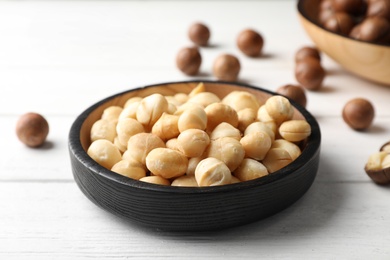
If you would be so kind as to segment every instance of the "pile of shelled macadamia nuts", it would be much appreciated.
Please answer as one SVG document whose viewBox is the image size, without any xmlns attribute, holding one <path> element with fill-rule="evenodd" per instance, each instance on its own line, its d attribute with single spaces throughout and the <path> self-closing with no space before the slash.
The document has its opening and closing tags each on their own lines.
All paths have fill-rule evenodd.
<svg viewBox="0 0 390 260">
<path fill-rule="evenodd" d="M 123 107 L 111 106 L 105 109 L 100 119 L 93 124 L 90 135 L 91 143 L 87 152 L 100 165 L 117 173 L 136 180 L 165 185 L 194 187 L 222 185 L 251 180 L 271 174 L 292 162 L 301 154 L 300 144 L 311 134 L 311 127 L 306 121 L 293 119 L 294 109 L 287 98 L 279 95 L 270 96 L 264 103 L 247 91 L 233 91 L 221 99 L 213 93 L 207 92 L 204 84 L 200 82 L 189 94 L 179 93 L 173 96 L 164 96 L 160 94 L 152 94 L 143 98 L 139 97 L 130 98 Z"/>
</svg>

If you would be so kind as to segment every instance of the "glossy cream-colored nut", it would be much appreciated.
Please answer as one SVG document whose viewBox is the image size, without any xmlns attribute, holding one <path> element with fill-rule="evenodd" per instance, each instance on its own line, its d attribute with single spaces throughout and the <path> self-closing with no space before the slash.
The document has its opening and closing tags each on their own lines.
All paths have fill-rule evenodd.
<svg viewBox="0 0 390 260">
<path fill-rule="evenodd" d="M 245 108 L 247 109 L 243 109 L 237 112 L 238 120 L 238 124 L 237 128 L 242 132 L 244 132 L 247 127 L 251 124 L 256 121 L 257 117 L 257 111 L 253 109 L 249 108 Z"/>
<path fill-rule="evenodd" d="M 387 167 L 382 167 L 387 165 L 387 163 L 385 160 L 386 157 L 390 157 L 388 153 L 384 151 L 380 151 L 370 155 L 367 162 L 365 167 L 367 170 L 374 171 L 378 171 Z"/>
<path fill-rule="evenodd" d="M 308 122 L 304 120 L 291 120 L 282 123 L 279 128 L 279 134 L 286 140 L 292 142 L 296 142 L 301 141 L 310 136 L 311 132 L 311 128 Z"/>
<path fill-rule="evenodd" d="M 87 152 L 90 157 L 102 166 L 108 169 L 111 169 L 113 165 L 120 161 L 121 159 L 121 154 L 118 148 L 111 142 L 102 138 L 91 143 L 89 147 Z"/>
<path fill-rule="evenodd" d="M 173 149 L 171 150 L 181 151 L 180 145 L 177 138 L 174 138 L 167 140 L 165 146 L 166 144 L 166 148 Z"/>
<path fill-rule="evenodd" d="M 257 111 L 262 103 L 252 94 L 248 92 L 244 91 L 232 91 L 222 99 L 222 103 L 223 103 L 230 106 L 235 110 L 238 112 L 243 109 L 250 108 L 256 111 Z"/>
<path fill-rule="evenodd" d="M 293 161 L 300 156 L 301 152 L 299 146 L 294 143 L 291 142 L 284 139 L 276 139 L 272 144 L 271 148 L 281 148 L 287 151 L 290 155 Z"/>
<path fill-rule="evenodd" d="M 202 156 L 200 157 L 195 157 L 189 158 L 188 165 L 186 172 L 186 175 L 194 175 L 195 173 L 195 171 L 196 167 L 201 160 L 206 159 Z"/>
<path fill-rule="evenodd" d="M 277 125 L 279 125 L 285 121 L 292 119 L 294 112 L 293 106 L 291 104 L 288 99 L 284 97 L 279 95 L 275 95 L 267 99 L 265 103 L 265 107 L 267 112 L 271 118 L 275 121 Z"/>
<path fill-rule="evenodd" d="M 118 162 L 111 168 L 111 171 L 115 172 L 121 175 L 137 180 L 146 176 L 146 172 L 144 168 L 139 166 L 134 166 L 132 163 L 132 162 L 126 160 L 122 160 Z"/>
<path fill-rule="evenodd" d="M 200 82 L 202 83 L 200 83 L 193 89 L 191 91 L 188 95 L 190 98 L 198 94 L 206 91 L 206 87 L 205 87 L 204 83 Z"/>
<path fill-rule="evenodd" d="M 226 164 L 230 171 L 234 171 L 241 163 L 245 155 L 245 151 L 243 147 L 240 142 L 236 139 L 229 137 L 223 137 L 216 140 L 212 140 L 206 152 L 206 156 L 216 158 L 220 160 Z"/>
<path fill-rule="evenodd" d="M 104 110 L 102 114 L 101 119 L 111 120 L 116 121 L 118 118 L 123 109 L 122 107 L 118 106 L 110 106 L 105 109 Z"/>
<path fill-rule="evenodd" d="M 249 125 L 244 132 L 244 136 L 254 132 L 264 132 L 268 134 L 272 141 L 275 140 L 275 132 L 271 129 L 267 123 L 257 121 Z"/>
<path fill-rule="evenodd" d="M 212 131 L 216 126 L 223 122 L 229 123 L 230 124 L 235 127 L 239 126 L 238 125 L 238 117 L 237 113 L 233 108 L 228 105 L 221 103 L 212 103 L 205 108 L 205 110 L 207 117 L 207 129 L 208 131 Z"/>
<path fill-rule="evenodd" d="M 166 113 L 163 113 L 161 116 L 153 126 L 151 131 L 154 135 L 155 134 L 165 141 L 166 140 L 177 137 L 179 135 L 178 122 L 179 116 Z"/>
<path fill-rule="evenodd" d="M 198 129 L 189 129 L 180 133 L 178 137 L 177 138 L 180 149 L 180 150 L 185 156 L 190 157 L 199 157 L 202 155 L 209 144 L 210 143 L 210 139 L 208 135 L 205 131 Z"/>
<path fill-rule="evenodd" d="M 178 122 L 178 128 L 180 132 L 182 132 L 188 129 L 196 129 L 205 130 L 207 125 L 207 116 L 203 108 L 197 107 L 191 107 L 193 108 L 186 109 L 180 116 Z"/>
<path fill-rule="evenodd" d="M 136 134 L 141 133 L 145 131 L 143 125 L 136 120 L 131 118 L 124 118 L 119 120 L 116 126 L 116 130 L 118 137 L 119 142 L 123 145 L 126 145 L 130 137 Z"/>
<path fill-rule="evenodd" d="M 116 125 L 115 121 L 113 121 L 105 119 L 101 119 L 99 120 L 98 120 L 93 124 L 91 128 L 90 137 L 92 142 L 99 139 L 105 139 L 111 141 L 109 142 L 113 142 L 115 137 L 116 137 Z"/>
<path fill-rule="evenodd" d="M 215 94 L 210 92 L 201 92 L 189 98 L 190 99 L 186 102 L 198 104 L 202 106 L 204 108 L 211 104 L 215 103 L 219 103 L 221 101 L 219 97 Z"/>
<path fill-rule="evenodd" d="M 145 182 L 155 184 L 169 186 L 171 185 L 170 181 L 160 176 L 147 176 L 140 179 L 138 180 Z"/>
<path fill-rule="evenodd" d="M 195 170 L 195 177 L 197 182 L 199 186 L 215 186 L 229 184 L 231 183 L 231 172 L 227 166 L 221 161 L 215 158 L 210 157 L 200 161 Z"/>
<path fill-rule="evenodd" d="M 194 175 L 190 176 L 186 175 L 179 177 L 174 180 L 171 184 L 171 186 L 189 187 L 198 187 L 198 184 L 196 180 Z"/>
<path fill-rule="evenodd" d="M 256 160 L 248 158 L 245 158 L 240 165 L 234 172 L 233 175 L 242 181 L 247 181 L 263 177 L 267 175 L 268 175 L 268 171 L 266 167 L 260 162 Z"/>
<path fill-rule="evenodd" d="M 240 140 L 241 138 L 241 134 L 239 130 L 228 123 L 222 122 L 216 127 L 214 129 L 210 134 L 210 138 L 211 140 L 215 140 L 224 137 L 231 137 L 235 139 Z"/>
<path fill-rule="evenodd" d="M 113 144 L 119 149 L 121 153 L 124 153 L 127 149 L 127 144 L 124 144 L 120 143 L 118 136 L 117 135 L 114 139 Z"/>
<path fill-rule="evenodd" d="M 136 117 L 139 122 L 144 125 L 149 127 L 153 126 L 156 121 L 158 120 L 163 113 L 168 111 L 168 102 L 165 98 L 165 97 L 160 94 L 156 93 L 143 98 L 139 105 L 137 109 Z"/>
<path fill-rule="evenodd" d="M 151 133 L 141 133 L 134 135 L 129 139 L 127 149 L 128 154 L 133 158 L 138 161 L 145 165 L 145 159 L 151 150 L 158 148 L 163 148 L 165 147 L 165 143 L 158 136 Z"/>
<path fill-rule="evenodd" d="M 183 93 L 178 93 L 174 95 L 174 97 L 181 105 L 187 102 L 189 98 L 189 96 L 187 94 Z"/>
<path fill-rule="evenodd" d="M 178 115 L 179 116 L 185 112 L 185 111 L 190 109 L 197 108 L 204 109 L 203 106 L 202 106 L 199 104 L 187 102 L 188 103 L 185 103 L 178 107 L 176 111 L 175 110 L 174 115 Z"/>
<path fill-rule="evenodd" d="M 284 167 L 293 161 L 290 155 L 285 149 L 279 148 L 271 148 L 262 162 L 267 169 L 269 173 L 272 173 Z"/>
<path fill-rule="evenodd" d="M 161 176 L 167 179 L 178 177 L 184 175 L 187 169 L 188 164 L 188 160 L 186 156 L 180 152 L 167 148 L 155 148 L 149 152 L 149 153 L 146 157 L 146 165 L 149 170 L 155 175 Z"/>
<path fill-rule="evenodd" d="M 239 183 L 242 181 L 236 177 L 232 175 L 231 178 L 231 184 Z"/>
<path fill-rule="evenodd" d="M 133 103 L 137 103 L 141 101 L 142 99 L 142 97 L 136 96 L 134 97 L 132 97 L 128 99 L 125 103 L 123 107 L 126 108 Z"/>
<path fill-rule="evenodd" d="M 253 158 L 254 159 L 259 160 L 263 160 L 265 156 L 271 147 L 272 141 L 271 137 L 266 133 L 262 131 L 257 131 L 259 132 L 252 132 L 248 134 L 243 136 L 240 141 L 245 151 L 245 157 Z"/>
<path fill-rule="evenodd" d="M 126 118 L 131 118 L 136 119 L 136 115 L 138 107 L 141 102 L 140 101 L 136 101 L 127 105 L 120 114 L 119 116 L 119 120 Z"/>
</svg>

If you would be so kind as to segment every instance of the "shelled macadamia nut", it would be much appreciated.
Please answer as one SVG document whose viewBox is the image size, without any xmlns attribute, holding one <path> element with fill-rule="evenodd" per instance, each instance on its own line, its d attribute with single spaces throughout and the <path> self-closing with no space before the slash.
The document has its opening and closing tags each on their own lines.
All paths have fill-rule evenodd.
<svg viewBox="0 0 390 260">
<path fill-rule="evenodd" d="M 248 109 L 243 109 L 237 112 L 238 120 L 238 124 L 237 128 L 242 132 L 244 132 L 247 127 L 251 124 L 256 121 L 257 117 L 257 111 L 251 108 L 246 108 Z"/>
<path fill-rule="evenodd" d="M 267 175 L 268 175 L 268 171 L 266 167 L 260 162 L 256 160 L 248 158 L 245 158 L 240 165 L 234 172 L 233 175 L 239 179 L 241 181 L 247 181 L 263 177 Z"/>
<path fill-rule="evenodd" d="M 128 141 L 128 147 L 127 151 L 129 155 L 130 156 L 139 162 L 140 162 L 145 165 L 146 164 L 145 160 L 150 151 L 157 148 L 164 148 L 166 147 L 164 142 L 157 135 L 150 133 L 138 133 L 140 134 L 133 135 Z"/>
<path fill-rule="evenodd" d="M 179 146 L 180 151 L 186 156 L 189 157 L 198 157 L 202 156 L 202 155 L 209 144 L 210 142 L 210 138 L 208 134 L 204 131 L 199 129 L 188 129 L 182 132 L 181 132 L 177 138 L 177 139 Z"/>
<path fill-rule="evenodd" d="M 256 96 L 251 93 L 244 91 L 233 91 L 228 94 L 222 99 L 222 103 L 230 106 L 235 110 L 238 112 L 243 109 L 251 108 L 257 111 L 262 104 L 256 97 Z"/>
<path fill-rule="evenodd" d="M 196 106 L 185 110 L 184 111 L 180 116 L 178 122 L 178 128 L 180 132 L 182 132 L 188 129 L 196 129 L 205 130 L 207 125 L 207 117 L 206 113 L 203 108 L 197 107 Z"/>
<path fill-rule="evenodd" d="M 188 164 L 186 172 L 186 175 L 194 175 L 195 173 L 196 166 L 198 165 L 201 160 L 205 159 L 205 157 L 203 156 L 199 157 L 195 157 L 189 158 Z"/>
<path fill-rule="evenodd" d="M 113 167 L 111 169 L 112 171 L 124 176 L 137 180 L 139 180 L 141 178 L 146 177 L 146 173 L 145 169 L 141 166 L 136 166 L 130 161 L 126 160 L 122 160 L 113 165 Z"/>
<path fill-rule="evenodd" d="M 116 131 L 118 138 L 119 141 L 122 145 L 126 145 L 130 137 L 136 134 L 145 132 L 145 130 L 142 124 L 136 120 L 131 118 L 125 118 L 120 120 L 119 120 L 116 126 Z"/>
<path fill-rule="evenodd" d="M 195 177 L 197 182 L 199 186 L 217 186 L 221 185 L 230 184 L 232 175 L 230 170 L 221 160 L 211 157 L 201 160 L 195 170 Z"/>
<path fill-rule="evenodd" d="M 216 158 L 220 160 L 226 164 L 230 171 L 234 171 L 239 165 L 244 158 L 245 154 L 245 151 L 241 143 L 236 139 L 229 137 L 223 137 L 215 140 L 211 140 L 210 144 L 206 152 L 206 156 Z"/>
<path fill-rule="evenodd" d="M 165 141 L 178 136 L 180 132 L 179 133 L 178 124 L 179 116 L 175 115 L 172 115 L 164 112 L 161 116 L 153 126 L 151 132 L 156 135 L 160 137 L 161 139 Z"/>
<path fill-rule="evenodd" d="M 99 139 L 105 139 L 111 141 L 109 142 L 114 142 L 114 140 L 117 134 L 116 131 L 116 126 L 115 122 L 105 119 L 100 119 L 96 121 L 92 125 L 91 129 L 90 138 L 92 142 Z"/>
<path fill-rule="evenodd" d="M 119 115 L 118 120 L 124 119 L 125 118 L 129 118 L 136 119 L 137 110 L 139 105 L 142 102 L 140 101 L 136 101 L 129 104 L 125 107 L 123 109 Z"/>
<path fill-rule="evenodd" d="M 276 91 L 276 93 L 283 95 L 289 98 L 297 103 L 303 107 L 306 107 L 307 101 L 305 90 L 300 86 L 296 85 L 289 84 L 279 87 Z"/>
<path fill-rule="evenodd" d="M 385 152 L 390 153 L 390 141 L 381 146 L 380 151 L 384 151 Z"/>
<path fill-rule="evenodd" d="M 211 104 L 218 103 L 221 101 L 219 97 L 215 94 L 210 92 L 200 92 L 202 93 L 198 93 L 190 97 L 187 102 L 189 103 L 193 103 L 201 105 L 204 108 Z"/>
<path fill-rule="evenodd" d="M 276 128 L 274 129 L 270 127 L 269 126 L 267 123 L 261 122 L 256 121 L 248 126 L 245 130 L 244 132 L 244 136 L 247 135 L 248 135 L 254 132 L 264 132 L 268 134 L 272 141 L 276 139 L 275 138 Z"/>
<path fill-rule="evenodd" d="M 172 181 L 171 186 L 188 187 L 198 187 L 198 184 L 194 175 L 188 176 L 190 175 L 186 175 L 179 177 Z"/>
<path fill-rule="evenodd" d="M 277 125 L 279 125 L 285 121 L 289 120 L 293 117 L 294 111 L 293 107 L 290 103 L 288 99 L 284 97 L 279 95 L 275 95 L 267 99 L 265 103 L 265 107 L 267 112 L 271 118 L 275 121 Z"/>
<path fill-rule="evenodd" d="M 148 170 L 155 175 L 163 177 L 167 179 L 178 177 L 184 175 L 187 169 L 188 164 L 188 160 L 186 156 L 180 152 L 166 148 L 155 148 L 149 152 L 145 159 Z"/>
<path fill-rule="evenodd" d="M 41 115 L 37 113 L 30 112 L 21 116 L 18 120 L 16 124 L 16 134 L 19 140 L 23 143 L 29 147 L 35 148 L 43 145 L 46 139 L 49 132 L 49 125 L 46 119 Z"/>
<path fill-rule="evenodd" d="M 110 170 L 113 166 L 115 164 L 121 160 L 122 156 L 118 148 L 111 142 L 107 140 L 103 139 L 99 139 L 93 142 L 92 142 L 87 151 L 87 154 L 94 160 L 102 166 Z"/>
<path fill-rule="evenodd" d="M 292 159 L 290 155 L 285 149 L 279 148 L 271 148 L 262 162 L 265 166 L 270 174 L 286 166 L 292 162 Z"/>
<path fill-rule="evenodd" d="M 118 120 L 119 116 L 122 112 L 123 108 L 119 106 L 110 106 L 105 109 L 104 109 L 102 114 L 101 119 L 105 119 L 110 121 L 114 121 Z"/>
<path fill-rule="evenodd" d="M 238 129 L 234 127 L 230 124 L 225 122 L 222 122 L 216 127 L 214 129 L 210 134 L 210 138 L 211 140 L 215 140 L 224 137 L 230 137 L 239 140 L 241 139 L 241 133 Z"/>
<path fill-rule="evenodd" d="M 205 110 L 207 117 L 207 129 L 208 131 L 212 131 L 216 126 L 223 122 L 224 122 L 228 123 L 234 127 L 238 127 L 238 117 L 237 113 L 231 106 L 221 103 L 215 103 L 208 105 L 205 109 Z"/>
<path fill-rule="evenodd" d="M 170 181 L 160 176 L 147 176 L 140 179 L 139 179 L 140 181 L 149 183 L 156 184 L 160 185 L 169 186 L 171 185 Z"/>
<path fill-rule="evenodd" d="M 291 142 L 284 139 L 277 139 L 272 143 L 271 148 L 281 148 L 287 151 L 290 155 L 293 161 L 300 156 L 301 152 L 299 146 L 294 143 Z"/>
<path fill-rule="evenodd" d="M 160 117 L 164 112 L 168 112 L 168 102 L 163 95 L 156 93 L 157 94 L 152 94 L 142 99 L 137 109 L 136 117 L 139 122 L 145 126 L 150 127 L 152 127 L 154 124 Z"/>
<path fill-rule="evenodd" d="M 268 151 L 271 147 L 272 143 L 271 137 L 266 133 L 261 131 L 256 131 L 258 132 L 252 132 L 248 134 L 243 136 L 240 141 L 245 151 L 245 156 L 256 160 L 263 160 Z"/>
<path fill-rule="evenodd" d="M 388 184 L 390 184 L 390 154 L 384 151 L 380 151 L 370 155 L 367 162 L 365 166 L 365 170 L 367 174 L 375 183 L 383 185 Z"/>
<path fill-rule="evenodd" d="M 303 140 L 308 137 L 311 133 L 311 128 L 309 124 L 306 120 L 290 120 L 282 123 L 279 128 L 279 134 L 286 140 L 292 142 L 298 142 Z"/>
<path fill-rule="evenodd" d="M 173 138 L 168 140 L 167 141 L 165 144 L 167 149 L 168 148 L 174 150 L 179 151 L 181 150 L 180 145 L 177 138 Z"/>
<path fill-rule="evenodd" d="M 132 97 L 131 97 L 128 99 L 127 100 L 124 105 L 123 108 L 126 108 L 133 103 L 137 103 L 141 101 L 142 99 L 142 97 L 136 96 Z"/>
</svg>

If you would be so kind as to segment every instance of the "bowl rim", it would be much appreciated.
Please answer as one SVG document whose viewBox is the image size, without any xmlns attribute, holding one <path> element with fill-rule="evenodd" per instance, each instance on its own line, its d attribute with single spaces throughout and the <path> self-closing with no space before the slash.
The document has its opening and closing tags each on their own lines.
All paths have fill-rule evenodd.
<svg viewBox="0 0 390 260">
<path fill-rule="evenodd" d="M 86 118 L 98 107 L 112 99 L 127 93 L 139 90 L 172 84 L 194 84 L 198 83 L 213 84 L 223 84 L 240 87 L 264 92 L 271 95 L 282 95 L 263 88 L 239 82 L 218 81 L 208 80 L 190 80 L 186 81 L 174 81 L 161 83 L 157 83 L 134 88 L 111 95 L 91 105 L 80 114 L 76 118 L 72 124 L 69 132 L 68 141 L 68 148 L 70 153 L 80 162 L 91 171 L 111 181 L 134 188 L 152 191 L 172 194 L 176 193 L 185 194 L 219 193 L 228 192 L 234 189 L 240 190 L 243 189 L 249 189 L 269 184 L 279 180 L 294 173 L 299 168 L 308 163 L 315 158 L 316 154 L 320 150 L 321 138 L 321 133 L 319 125 L 315 118 L 302 106 L 290 99 L 291 104 L 299 111 L 311 127 L 311 134 L 307 140 L 306 145 L 301 154 L 298 158 L 288 165 L 273 173 L 263 177 L 248 181 L 218 186 L 202 187 L 191 187 L 167 186 L 144 182 L 123 176 L 105 168 L 92 159 L 83 148 L 80 139 L 80 134 L 81 128 Z"/>
<path fill-rule="evenodd" d="M 317 28 L 329 33 L 335 36 L 338 36 L 345 39 L 358 43 L 365 44 L 377 47 L 385 47 L 390 48 L 390 44 L 378 43 L 374 43 L 361 40 L 352 38 L 342 34 L 331 31 L 327 29 L 322 26 L 315 20 L 310 18 L 303 6 L 305 1 L 310 1 L 308 0 L 298 0 L 297 7 L 297 9 L 300 15 L 309 22 L 317 27 Z M 323 0 L 319 0 L 320 3 Z"/>
</svg>

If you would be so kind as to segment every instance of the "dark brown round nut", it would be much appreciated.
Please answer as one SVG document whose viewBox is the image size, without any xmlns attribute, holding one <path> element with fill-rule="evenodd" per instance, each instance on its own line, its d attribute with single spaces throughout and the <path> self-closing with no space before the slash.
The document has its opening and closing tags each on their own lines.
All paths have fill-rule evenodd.
<svg viewBox="0 0 390 260">
<path fill-rule="evenodd" d="M 317 90 L 321 88 L 323 80 L 324 80 L 326 73 L 321 64 L 317 59 L 312 58 L 308 57 L 302 61 L 297 63 L 295 69 L 295 76 L 297 80 L 300 84 L 303 87 L 309 90 Z"/>
<path fill-rule="evenodd" d="M 344 12 L 348 13 L 352 15 L 358 15 L 364 13 L 364 12 L 366 9 L 366 5 L 365 0 L 332 0 L 332 9 L 336 12 Z"/>
<path fill-rule="evenodd" d="M 42 115 L 35 113 L 31 112 L 23 115 L 18 119 L 16 126 L 16 134 L 20 141 L 28 146 L 33 148 L 41 146 L 44 143 L 49 132 L 49 126 L 47 121 Z"/>
<path fill-rule="evenodd" d="M 176 57 L 176 64 L 179 69 L 184 73 L 191 76 L 197 74 L 201 65 L 202 60 L 201 55 L 197 47 L 185 47 L 179 51 Z"/>
<path fill-rule="evenodd" d="M 355 22 L 352 16 L 349 14 L 345 12 L 338 12 L 336 13 L 335 13 L 327 19 L 324 23 L 324 28 L 328 29 L 330 31 L 340 34 L 345 35 L 349 35 L 349 34 L 354 26 L 355 26 Z"/>
<path fill-rule="evenodd" d="M 188 35 L 191 41 L 197 45 L 202 46 L 207 46 L 211 34 L 209 29 L 205 24 L 199 23 L 195 23 L 191 25 L 188 32 Z"/>
<path fill-rule="evenodd" d="M 390 20 L 390 1 L 388 0 L 370 0 L 369 2 L 368 0 L 368 5 L 366 15 L 368 17 L 372 17 L 376 16 L 377 17 L 381 17 L 387 19 L 389 22 Z"/>
<path fill-rule="evenodd" d="M 289 98 L 297 103 L 303 107 L 306 107 L 307 101 L 305 90 L 301 87 L 296 85 L 288 84 L 283 86 L 282 86 L 277 89 L 276 92 Z"/>
<path fill-rule="evenodd" d="M 318 49 L 314 47 L 304 46 L 297 51 L 295 55 L 295 62 L 299 62 L 307 58 L 307 57 L 311 57 L 320 61 L 321 59 L 320 53 L 319 53 Z"/>
<path fill-rule="evenodd" d="M 348 124 L 351 128 L 359 131 L 367 129 L 372 123 L 374 118 L 375 113 L 374 108 L 370 101 L 363 98 L 356 98 L 347 102 L 344 107 L 342 113 L 343 120 Z"/>
<path fill-rule="evenodd" d="M 235 81 L 238 77 L 241 67 L 239 60 L 235 56 L 228 54 L 223 54 L 219 56 L 218 56 L 215 61 L 213 65 L 213 72 L 215 77 L 220 80 L 229 81 Z"/>
<path fill-rule="evenodd" d="M 360 24 L 351 31 L 350 36 L 351 37 L 358 40 L 375 43 L 380 43 L 383 41 L 387 40 L 388 35 L 390 32 L 390 22 L 385 19 L 381 17 L 369 17 L 364 19 Z"/>
<path fill-rule="evenodd" d="M 260 56 L 264 43 L 263 37 L 259 33 L 254 30 L 250 29 L 246 29 L 239 33 L 239 34 L 237 38 L 237 45 L 240 50 L 246 55 L 252 57 Z"/>
</svg>

